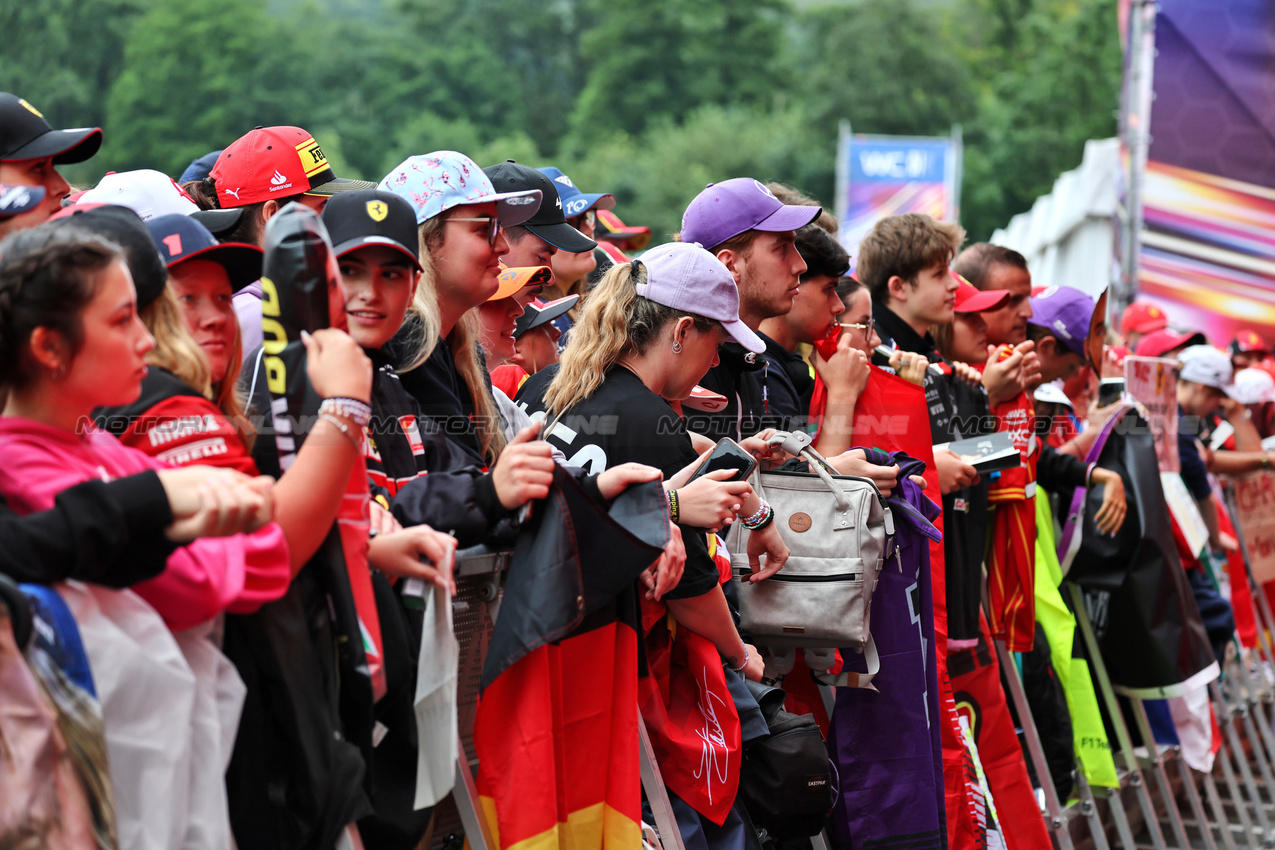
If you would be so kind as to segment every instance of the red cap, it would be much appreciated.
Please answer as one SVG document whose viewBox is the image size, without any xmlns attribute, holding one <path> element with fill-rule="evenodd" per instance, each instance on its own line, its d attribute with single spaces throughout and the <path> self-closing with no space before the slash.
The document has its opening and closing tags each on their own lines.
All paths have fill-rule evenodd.
<svg viewBox="0 0 1275 850">
<path fill-rule="evenodd" d="M 218 203 L 223 208 L 234 208 L 305 193 L 331 195 L 338 191 L 373 188 L 373 183 L 337 178 L 318 144 L 309 132 L 299 127 L 277 126 L 252 130 L 223 150 L 210 172 L 210 177 L 215 181 Z"/>
<path fill-rule="evenodd" d="M 1168 320 L 1166 314 L 1158 307 L 1143 301 L 1134 301 L 1125 310 L 1122 316 L 1120 325 L 1121 333 L 1127 335 L 1131 333 L 1149 334 L 1167 328 Z"/>
<path fill-rule="evenodd" d="M 982 312 L 999 308 L 1008 298 L 1010 293 L 1006 290 L 980 291 L 960 275 L 955 272 L 951 272 L 952 276 L 958 280 L 954 312 L 961 313 L 969 313 Z"/>
<path fill-rule="evenodd" d="M 1134 348 L 1134 355 L 1142 357 L 1160 357 L 1172 349 L 1188 344 L 1206 344 L 1204 335 L 1197 332 L 1178 332 L 1166 329 L 1152 332 L 1145 335 L 1137 343 Z"/>
<path fill-rule="evenodd" d="M 1242 329 L 1237 331 L 1236 337 L 1231 347 L 1231 353 L 1251 352 L 1270 353 L 1270 347 L 1257 331 L 1250 329 Z"/>
</svg>

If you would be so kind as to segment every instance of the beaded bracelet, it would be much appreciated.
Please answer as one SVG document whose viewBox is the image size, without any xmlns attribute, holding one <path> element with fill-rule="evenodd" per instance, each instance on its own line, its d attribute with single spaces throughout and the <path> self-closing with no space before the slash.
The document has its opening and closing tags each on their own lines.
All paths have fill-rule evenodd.
<svg viewBox="0 0 1275 850">
<path fill-rule="evenodd" d="M 674 489 L 668 489 L 667 494 L 669 504 L 670 520 L 676 524 L 679 519 L 679 505 L 677 491 Z"/>
<path fill-rule="evenodd" d="M 329 414 L 349 419 L 352 423 L 361 428 L 365 427 L 371 422 L 372 410 L 370 405 L 359 400 L 345 397 L 332 397 L 323 399 L 319 408 L 319 414 Z"/>
<path fill-rule="evenodd" d="M 750 654 L 747 645 L 745 645 L 745 651 L 743 660 L 738 668 L 730 666 L 728 662 L 727 665 L 732 671 L 738 674 L 742 674 L 749 664 L 750 658 Z"/>
<path fill-rule="evenodd" d="M 741 517 L 742 527 L 752 531 L 758 531 L 767 527 L 774 518 L 775 511 L 773 507 L 770 507 L 770 503 L 762 500 L 761 505 L 757 510 L 756 514 L 746 517 Z"/>
<path fill-rule="evenodd" d="M 751 531 L 760 531 L 766 528 L 774 521 L 775 515 L 773 508 L 768 507 L 768 511 L 766 516 L 759 524 L 748 529 Z"/>
</svg>

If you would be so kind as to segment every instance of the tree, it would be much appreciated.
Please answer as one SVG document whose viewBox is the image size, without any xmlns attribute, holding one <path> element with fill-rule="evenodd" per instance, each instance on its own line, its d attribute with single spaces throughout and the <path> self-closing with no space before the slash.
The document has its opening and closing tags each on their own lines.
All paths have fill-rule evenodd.
<svg viewBox="0 0 1275 850">
<path fill-rule="evenodd" d="M 820 7 L 802 16 L 794 38 L 798 85 L 793 94 L 805 103 L 813 126 L 826 137 L 835 140 L 840 120 L 849 120 L 855 132 L 906 135 L 948 135 L 952 124 L 973 118 L 976 107 L 975 82 L 945 29 L 946 15 L 934 6 L 921 7 L 913 0 L 901 0 L 845 6 Z"/>
<path fill-rule="evenodd" d="M 1116 132 L 1122 57 L 1113 4 L 1106 0 L 1036 0 L 1030 12 L 1018 20 L 1013 38 L 1003 36 L 985 52 L 990 60 L 978 66 L 988 70 L 977 121 L 966 124 L 966 157 L 962 220 L 973 239 L 987 239 L 995 228 L 1006 226 L 1013 215 L 1029 210 L 1037 197 L 1048 192 L 1059 174 L 1080 164 L 1086 139 L 1112 137 Z"/>
<path fill-rule="evenodd" d="M 790 11 L 785 0 L 757 0 L 747 3 L 718 0 L 593 0 L 598 23 L 582 35 L 581 56 L 589 71 L 571 117 L 572 139 L 578 147 L 604 137 L 609 130 L 619 129 L 636 134 L 665 116 L 678 122 L 696 108 L 707 104 L 769 107 L 790 78 L 780 61 L 784 17 Z"/>
<path fill-rule="evenodd" d="M 178 175 L 190 160 L 213 149 L 224 147 L 256 125 L 305 124 L 313 117 L 314 104 L 329 96 L 307 80 L 308 54 L 282 23 L 271 17 L 254 0 L 187 0 L 179 4 L 161 3 L 138 20 L 128 38 L 125 51 L 125 69 L 111 89 L 102 161 L 114 170 L 147 167 Z"/>
<path fill-rule="evenodd" d="M 408 36 L 395 42 L 388 66 L 401 71 L 383 102 L 390 108 L 406 104 L 413 112 L 430 111 L 446 121 L 466 120 L 481 129 L 487 139 L 518 131 L 528 134 L 542 149 L 554 149 L 566 128 L 567 120 L 581 84 L 580 34 L 589 19 L 578 0 L 529 3 L 524 0 L 398 0 L 394 8 Z"/>
</svg>

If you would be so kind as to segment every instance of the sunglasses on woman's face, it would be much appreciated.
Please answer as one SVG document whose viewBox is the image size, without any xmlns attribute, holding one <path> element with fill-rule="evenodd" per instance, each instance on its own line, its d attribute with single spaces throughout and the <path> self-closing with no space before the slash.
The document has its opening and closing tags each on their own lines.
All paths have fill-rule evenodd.
<svg viewBox="0 0 1275 850">
<path fill-rule="evenodd" d="M 486 236 L 489 246 L 494 246 L 501 229 L 501 225 L 499 219 L 495 217 L 482 216 L 480 217 L 451 217 L 446 221 L 451 222 L 484 222 L 488 224 Z"/>
<path fill-rule="evenodd" d="M 583 232 L 592 233 L 596 227 L 596 212 L 593 210 L 589 210 L 584 213 L 565 220 L 571 226 Z"/>
</svg>

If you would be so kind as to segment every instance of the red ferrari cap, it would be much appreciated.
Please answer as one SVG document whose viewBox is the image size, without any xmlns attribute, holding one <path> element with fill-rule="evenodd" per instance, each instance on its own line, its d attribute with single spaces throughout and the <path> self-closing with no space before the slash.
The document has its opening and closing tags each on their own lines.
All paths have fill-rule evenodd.
<svg viewBox="0 0 1275 850">
<path fill-rule="evenodd" d="M 308 131 L 294 126 L 257 127 L 222 151 L 210 173 L 215 185 L 218 203 L 223 208 L 234 208 L 305 193 L 331 195 L 341 191 L 375 188 L 375 183 L 337 178 L 317 142 Z"/>
<path fill-rule="evenodd" d="M 1231 352 L 1232 356 L 1238 353 L 1247 352 L 1270 353 L 1270 347 L 1257 331 L 1250 329 L 1242 329 L 1237 331 L 1236 337 L 1231 346 Z"/>
<path fill-rule="evenodd" d="M 982 312 L 999 308 L 1008 298 L 1010 293 L 1006 290 L 1000 290 L 980 291 L 959 274 L 953 271 L 952 275 L 958 282 L 958 289 L 956 293 L 955 312 L 960 313 L 969 313 Z"/>
<path fill-rule="evenodd" d="M 1143 334 L 1164 330 L 1168 324 L 1168 318 L 1162 309 L 1145 301 L 1134 301 L 1125 310 L 1122 316 L 1120 327 L 1122 334 L 1138 333 Z"/>
</svg>

